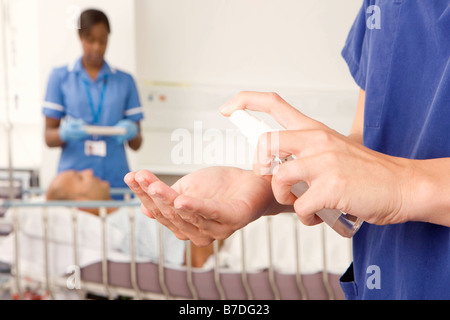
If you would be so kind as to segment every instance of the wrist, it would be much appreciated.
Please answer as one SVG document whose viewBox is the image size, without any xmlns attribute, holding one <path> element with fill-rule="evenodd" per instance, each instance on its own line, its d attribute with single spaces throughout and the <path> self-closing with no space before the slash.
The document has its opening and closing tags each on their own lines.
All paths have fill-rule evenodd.
<svg viewBox="0 0 450 320">
<path fill-rule="evenodd" d="M 409 194 L 404 202 L 409 204 L 404 206 L 408 212 L 404 213 L 408 221 L 415 221 L 426 222 L 443 225 L 450 226 L 450 203 L 448 195 L 450 191 L 448 183 L 450 177 L 448 173 L 449 159 L 435 159 L 431 160 L 409 160 Z"/>
<path fill-rule="evenodd" d="M 67 134 L 66 136 L 66 131 L 65 131 L 63 126 L 60 126 L 58 129 L 57 133 L 59 138 L 62 142 L 62 143 L 66 143 L 68 139 Z"/>
<path fill-rule="evenodd" d="M 295 211 L 292 205 L 284 205 L 279 203 L 275 198 L 273 194 L 273 191 L 270 192 L 271 197 L 270 197 L 268 206 L 266 208 L 262 214 L 262 216 L 265 216 L 276 215 L 283 212 L 295 212 Z M 270 189 L 272 188 L 271 186 L 272 176 L 270 175 L 263 175 L 265 176 L 260 176 L 260 178 L 266 181 Z"/>
<path fill-rule="evenodd" d="M 59 127 L 58 128 L 54 128 L 48 129 L 45 130 L 45 141 L 47 146 L 51 148 L 56 147 L 60 147 L 64 145 L 65 143 L 60 136 Z"/>
</svg>

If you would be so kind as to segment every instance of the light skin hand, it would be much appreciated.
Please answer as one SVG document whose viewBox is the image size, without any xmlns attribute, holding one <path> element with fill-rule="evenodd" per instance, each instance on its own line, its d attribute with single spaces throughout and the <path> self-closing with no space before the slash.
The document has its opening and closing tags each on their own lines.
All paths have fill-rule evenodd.
<svg viewBox="0 0 450 320">
<path fill-rule="evenodd" d="M 144 214 L 157 220 L 168 228 L 180 239 L 185 240 L 190 239 L 196 246 L 205 246 L 216 240 L 222 240 L 228 237 L 235 231 L 241 228 L 265 214 L 276 214 L 287 208 L 280 205 L 274 200 L 268 177 L 260 177 L 249 171 L 227 167 L 211 167 L 190 174 L 180 179 L 171 187 L 165 184 L 149 171 L 130 172 L 126 175 L 124 180 L 140 199 L 142 203 L 141 208 Z"/>
<path fill-rule="evenodd" d="M 335 132 L 320 130 L 301 130 L 279 132 L 279 144 L 274 148 L 273 144 L 265 143 L 275 136 L 271 132 L 262 136 L 259 144 L 261 160 L 258 166 L 265 167 L 265 159 L 270 159 L 271 154 L 277 154 L 283 157 L 293 154 L 298 159 L 281 164 L 275 169 L 272 181 L 272 186 L 276 200 L 284 204 L 292 204 L 301 221 L 307 225 L 313 225 L 322 221 L 314 214 L 324 208 L 337 209 L 352 215 L 357 216 L 372 224 L 389 224 L 405 222 L 409 219 L 404 210 L 405 197 L 410 194 L 409 179 L 411 171 L 410 164 L 406 159 L 391 157 L 373 151 Z M 310 187 L 303 195 L 298 198 L 291 193 L 291 187 L 300 181 L 305 181 Z"/>
<path fill-rule="evenodd" d="M 244 109 L 265 112 L 271 115 L 289 131 L 264 134 L 259 141 L 257 162 L 254 166 L 255 173 L 264 172 L 272 155 L 283 157 L 294 154 L 298 159 L 278 165 L 272 180 L 272 189 L 278 202 L 288 205 L 293 205 L 301 221 L 308 226 L 322 222 L 314 213 L 324 208 L 337 209 L 359 217 L 370 223 L 379 224 L 399 223 L 417 219 L 410 215 L 424 206 L 416 200 L 422 196 L 414 196 L 418 183 L 417 177 L 425 176 L 423 166 L 411 160 L 384 155 L 364 147 L 355 137 L 350 138 L 342 135 L 323 124 L 306 116 L 290 105 L 275 93 L 242 92 L 221 107 L 222 114 L 229 117 L 235 110 Z M 298 200 L 290 191 L 292 185 L 304 180 L 310 187 Z"/>
</svg>

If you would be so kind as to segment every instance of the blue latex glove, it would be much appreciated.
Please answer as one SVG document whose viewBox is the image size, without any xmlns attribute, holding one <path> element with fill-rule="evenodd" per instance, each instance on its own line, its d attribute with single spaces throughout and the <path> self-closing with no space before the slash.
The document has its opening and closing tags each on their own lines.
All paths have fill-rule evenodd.
<svg viewBox="0 0 450 320">
<path fill-rule="evenodd" d="M 122 144 L 127 141 L 131 140 L 137 136 L 138 132 L 138 127 L 137 123 L 131 120 L 127 119 L 123 119 L 118 122 L 115 126 L 116 127 L 125 128 L 127 132 L 123 135 L 115 136 L 115 139 L 118 144 Z"/>
<path fill-rule="evenodd" d="M 59 134 L 62 141 L 66 142 L 83 140 L 87 138 L 89 136 L 83 128 L 85 124 L 83 120 L 79 119 L 68 118 L 60 125 L 59 130 Z"/>
</svg>

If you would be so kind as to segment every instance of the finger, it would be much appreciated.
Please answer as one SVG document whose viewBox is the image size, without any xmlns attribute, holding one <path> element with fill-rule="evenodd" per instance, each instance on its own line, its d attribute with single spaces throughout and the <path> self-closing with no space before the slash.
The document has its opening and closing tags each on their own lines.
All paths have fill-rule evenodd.
<svg viewBox="0 0 450 320">
<path fill-rule="evenodd" d="M 135 181 L 135 177 L 136 173 L 131 172 L 126 175 L 124 179 L 127 184 L 135 193 L 141 201 L 141 212 L 148 217 L 152 219 L 157 219 L 159 223 L 165 226 L 171 231 L 172 231 L 177 238 L 181 240 L 188 240 L 188 238 L 183 234 L 168 220 L 163 217 L 160 213 L 158 208 L 154 204 L 151 199 L 142 189 L 139 184 Z M 144 202 L 146 205 L 145 207 Z"/>
<path fill-rule="evenodd" d="M 301 181 L 304 181 L 309 187 L 316 178 L 321 170 L 323 170 L 323 166 L 320 165 L 316 159 L 316 157 L 306 157 L 285 162 L 281 164 L 276 167 L 273 173 L 272 184 L 283 186 L 287 188 L 291 188 L 295 185 Z"/>
<path fill-rule="evenodd" d="M 146 208 L 146 212 L 142 212 L 145 214 L 151 213 L 154 218 L 158 218 L 161 215 L 158 208 L 150 197 L 147 192 L 148 186 L 155 181 L 160 180 L 150 172 L 146 170 L 142 170 L 136 173 L 130 173 L 126 175 L 124 179 L 127 184 L 130 188 L 138 197 L 141 201 L 142 205 Z"/>
<path fill-rule="evenodd" d="M 317 191 L 317 188 L 310 188 L 295 201 L 294 205 L 294 209 L 299 219 L 304 225 L 311 226 L 324 222 L 315 214 L 322 210 L 323 206 L 320 200 L 321 197 L 320 192 Z"/>
<path fill-rule="evenodd" d="M 253 169 L 256 174 L 263 175 L 271 174 L 270 170 L 274 164 L 275 157 L 282 158 L 287 157 L 295 153 L 293 150 L 297 150 L 296 145 L 297 137 L 297 131 L 286 131 L 290 133 L 276 131 L 262 134 L 259 138 L 256 153 L 255 151 L 253 162 Z M 283 147 L 280 146 L 280 138 L 283 142 Z"/>
<path fill-rule="evenodd" d="M 124 180 L 125 182 L 141 201 L 141 210 L 143 213 L 151 218 L 155 218 L 152 213 L 152 210 L 156 209 L 150 197 L 144 192 L 135 178 L 136 176 L 136 172 L 130 172 L 125 175 Z"/>
<path fill-rule="evenodd" d="M 181 210 L 176 208 L 174 202 L 179 195 L 177 192 L 161 181 L 154 181 L 148 188 L 148 192 L 161 213 L 171 224 L 190 239 L 197 245 L 202 246 L 209 244 L 213 239 L 206 232 L 206 234 L 189 221 L 184 220 L 180 215 Z"/>
<path fill-rule="evenodd" d="M 294 208 L 300 220 L 306 225 L 314 225 L 322 222 L 322 220 L 317 214 L 326 214 L 332 220 L 334 219 L 328 215 L 335 213 L 331 212 L 334 207 L 332 196 L 329 192 L 330 186 L 324 184 L 322 179 L 316 179 L 316 173 L 307 173 L 316 170 L 320 170 L 320 167 L 313 168 L 318 162 L 308 158 L 289 162 L 279 166 L 279 170 L 276 171 L 272 180 L 274 195 L 279 202 L 284 201 L 292 201 L 292 194 L 297 198 L 294 202 Z M 327 216 L 323 217 L 327 222 Z"/>
<path fill-rule="evenodd" d="M 161 181 L 158 180 L 151 183 L 147 188 L 147 192 L 150 197 L 152 202 L 158 209 L 162 217 L 163 217 L 180 229 L 186 229 L 188 226 L 183 226 L 183 222 L 175 213 L 175 209 L 173 203 L 174 200 L 179 194 L 174 190 Z"/>
<path fill-rule="evenodd" d="M 220 109 L 221 113 L 225 116 L 230 116 L 234 111 L 243 109 L 264 112 L 270 115 L 281 125 L 285 128 L 290 130 L 301 129 L 309 129 L 326 127 L 325 125 L 306 116 L 298 110 L 290 105 L 276 93 L 243 91 L 224 104 Z"/>
<path fill-rule="evenodd" d="M 230 206 L 222 202 L 217 200 L 207 199 L 200 199 L 192 197 L 185 195 L 180 195 L 175 201 L 175 207 L 184 210 L 179 214 L 186 216 L 190 214 L 190 213 L 194 213 L 200 216 L 204 219 L 219 221 L 225 217 L 224 215 L 221 215 L 221 212 L 226 212 L 230 210 Z"/>
<path fill-rule="evenodd" d="M 340 139 L 340 134 L 329 130 L 298 130 L 296 131 L 284 131 L 270 132 L 262 134 L 258 142 L 257 151 L 254 164 L 255 173 L 260 172 L 265 172 L 271 165 L 271 161 L 273 161 L 275 156 L 281 159 L 294 154 L 297 158 L 304 157 L 308 157 L 332 151 L 337 151 L 343 146 L 344 140 Z"/>
<path fill-rule="evenodd" d="M 141 209 L 142 213 L 151 218 L 157 219 L 161 224 L 165 226 L 170 230 L 180 239 L 182 238 L 181 234 L 179 229 L 173 225 L 173 223 L 162 214 L 160 210 L 151 197 L 147 193 L 149 184 L 160 180 L 157 177 L 149 171 L 145 170 L 142 170 L 136 173 L 130 173 L 125 176 L 125 181 L 131 189 L 138 197 L 141 201 Z M 185 236 L 183 240 L 187 240 Z"/>
<path fill-rule="evenodd" d="M 320 180 L 316 180 L 318 176 L 323 170 L 323 166 L 319 165 L 315 157 L 307 157 L 286 162 L 277 166 L 274 171 L 272 179 L 272 187 L 273 193 L 277 201 L 283 204 L 290 205 L 294 203 L 296 199 L 302 196 L 310 186 L 314 183 L 320 187 L 321 183 Z"/>
<path fill-rule="evenodd" d="M 166 218 L 161 210 L 160 206 L 167 211 L 167 206 L 156 203 L 148 193 L 153 193 L 155 198 L 161 199 L 158 201 L 164 201 L 164 193 L 168 190 L 163 190 L 160 188 L 165 186 L 157 177 L 147 170 L 142 170 L 136 173 L 130 173 L 125 176 L 125 181 L 140 199 L 142 203 L 141 208 L 144 214 L 148 215 L 149 213 L 163 225 L 173 232 L 176 237 L 181 240 L 190 240 L 198 246 L 205 246 L 211 243 L 214 239 L 205 235 L 200 234 L 195 227 L 179 219 L 175 221 Z M 150 186 L 154 187 L 149 191 Z M 177 194 L 173 189 L 172 191 Z"/>
<path fill-rule="evenodd" d="M 141 212 L 148 217 L 152 219 L 156 219 L 150 210 L 148 209 L 141 203 Z"/>
<path fill-rule="evenodd" d="M 272 191 L 277 202 L 284 205 L 293 205 L 299 196 L 300 195 L 294 195 L 292 191 L 292 185 L 284 183 L 284 182 L 277 181 L 276 179 L 272 178 L 272 182 L 271 183 L 272 187 Z M 279 169 L 279 165 L 273 170 L 276 175 Z M 307 184 L 306 187 L 307 189 Z"/>
<path fill-rule="evenodd" d="M 232 217 L 236 217 L 235 210 L 232 205 L 217 200 L 209 199 L 199 199 L 183 195 L 180 195 L 174 202 L 176 208 L 178 208 L 177 212 L 181 218 L 196 226 L 201 232 L 219 240 L 225 239 L 231 235 L 236 228 L 236 223 L 235 219 L 229 219 Z"/>
<path fill-rule="evenodd" d="M 218 224 L 229 223 L 228 218 L 233 209 L 230 205 L 217 200 L 209 199 L 200 199 L 191 197 L 184 195 L 180 195 L 175 201 L 175 207 L 179 209 L 179 214 L 184 220 L 193 222 L 198 227 L 203 230 L 211 229 Z"/>
</svg>

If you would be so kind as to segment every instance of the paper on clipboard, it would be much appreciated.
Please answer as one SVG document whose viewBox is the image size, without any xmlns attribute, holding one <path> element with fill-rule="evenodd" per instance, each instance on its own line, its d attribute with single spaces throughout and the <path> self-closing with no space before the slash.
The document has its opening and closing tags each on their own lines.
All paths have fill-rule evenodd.
<svg viewBox="0 0 450 320">
<path fill-rule="evenodd" d="M 126 132 L 126 128 L 117 127 L 109 126 L 84 126 L 84 128 L 89 135 L 109 136 L 113 136 L 124 135 Z"/>
</svg>

